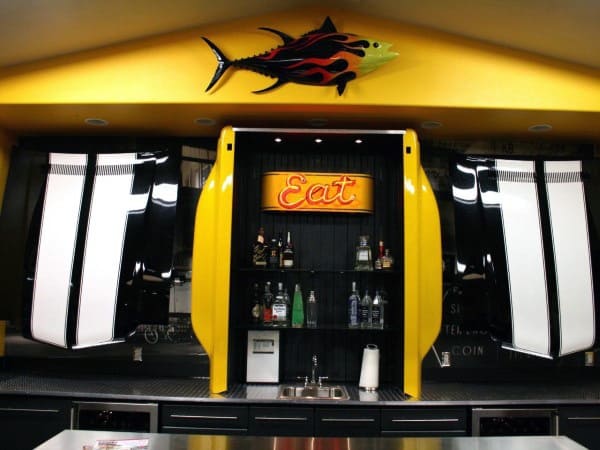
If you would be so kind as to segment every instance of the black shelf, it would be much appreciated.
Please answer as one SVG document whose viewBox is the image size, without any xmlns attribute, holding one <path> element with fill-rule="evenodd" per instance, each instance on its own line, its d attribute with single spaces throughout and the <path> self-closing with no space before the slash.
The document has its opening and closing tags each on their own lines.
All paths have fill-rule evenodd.
<svg viewBox="0 0 600 450">
<path fill-rule="evenodd" d="M 366 275 L 370 274 L 383 275 L 399 275 L 403 273 L 398 270 L 376 270 L 368 271 L 364 270 L 342 269 L 313 269 L 291 268 L 256 268 L 252 267 L 250 268 L 239 268 L 238 271 L 248 273 L 298 273 L 317 274 L 321 273 L 326 274 L 338 274 L 342 275 L 349 274 L 357 274 Z"/>
<path fill-rule="evenodd" d="M 316 327 L 294 327 L 290 326 L 282 327 L 265 326 L 252 324 L 247 325 L 242 325 L 235 327 L 242 330 L 276 330 L 298 332 L 330 331 L 368 332 L 390 332 L 399 331 L 400 327 L 392 327 L 386 326 L 383 328 L 372 328 L 350 327 L 343 325 L 330 324 L 320 325 Z"/>
</svg>

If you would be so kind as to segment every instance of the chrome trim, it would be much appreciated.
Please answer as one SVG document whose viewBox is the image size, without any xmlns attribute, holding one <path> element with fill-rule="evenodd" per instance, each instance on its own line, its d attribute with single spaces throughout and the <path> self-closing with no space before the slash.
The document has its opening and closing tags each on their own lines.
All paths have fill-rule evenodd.
<svg viewBox="0 0 600 450">
<path fill-rule="evenodd" d="M 233 132 L 248 132 L 293 133 L 327 134 L 377 134 L 398 135 L 402 135 L 406 134 L 406 130 L 384 130 L 364 129 L 340 129 L 322 128 L 324 129 L 316 128 L 269 128 L 247 127 L 233 127 Z"/>
<path fill-rule="evenodd" d="M 262 416 L 258 416 L 254 418 L 255 420 L 272 421 L 306 421 L 309 419 L 306 417 L 274 417 Z"/>
<path fill-rule="evenodd" d="M 61 410 L 53 409 L 47 409 L 25 408 L 6 408 L 2 407 L 4 408 L 0 408 L 0 411 L 5 412 L 18 412 L 39 413 L 59 413 L 60 411 Z"/>
<path fill-rule="evenodd" d="M 239 417 L 235 416 L 220 416 L 198 415 L 190 415 L 176 414 L 172 414 L 171 413 L 170 418 L 193 419 L 203 419 L 226 420 L 239 420 Z"/>
<path fill-rule="evenodd" d="M 425 423 L 425 422 L 429 423 L 434 422 L 459 422 L 459 418 L 442 418 L 438 419 L 392 419 L 391 422 L 396 423 L 409 423 L 421 422 Z"/>
<path fill-rule="evenodd" d="M 376 419 L 368 418 L 322 418 L 321 421 L 324 422 L 374 422 L 375 420 Z"/>
</svg>

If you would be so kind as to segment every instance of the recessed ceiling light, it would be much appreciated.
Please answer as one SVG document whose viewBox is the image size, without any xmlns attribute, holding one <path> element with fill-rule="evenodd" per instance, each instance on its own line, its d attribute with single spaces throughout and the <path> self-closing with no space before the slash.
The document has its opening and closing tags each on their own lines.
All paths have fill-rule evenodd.
<svg viewBox="0 0 600 450">
<path fill-rule="evenodd" d="M 421 123 L 421 128 L 426 129 L 434 129 L 442 127 L 442 123 L 438 121 L 429 120 Z"/>
<path fill-rule="evenodd" d="M 278 137 L 273 140 L 277 143 L 281 143 L 282 142 L 282 138 Z"/>
<path fill-rule="evenodd" d="M 212 126 L 216 124 L 216 122 L 214 119 L 206 117 L 199 117 L 194 120 L 197 125 L 204 126 Z"/>
<path fill-rule="evenodd" d="M 88 125 L 93 126 L 107 126 L 109 122 L 107 120 L 99 118 L 87 118 L 83 121 Z"/>
<path fill-rule="evenodd" d="M 529 127 L 528 126 L 528 131 L 533 132 L 546 132 L 552 130 L 552 126 L 549 124 L 536 124 Z"/>
<path fill-rule="evenodd" d="M 312 118 L 307 121 L 310 126 L 315 127 L 321 127 L 325 126 L 328 122 L 328 120 L 324 118 Z"/>
<path fill-rule="evenodd" d="M 314 142 L 319 144 L 323 142 L 321 138 L 317 138 L 314 140 L 316 141 Z"/>
<path fill-rule="evenodd" d="M 355 142 L 357 144 L 361 144 L 363 142 L 362 139 L 356 139 Z"/>
</svg>

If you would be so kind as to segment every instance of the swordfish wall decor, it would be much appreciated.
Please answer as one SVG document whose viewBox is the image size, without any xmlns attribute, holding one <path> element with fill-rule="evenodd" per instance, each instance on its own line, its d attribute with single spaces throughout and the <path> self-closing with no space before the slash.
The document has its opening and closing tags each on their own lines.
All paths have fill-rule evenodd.
<svg viewBox="0 0 600 450">
<path fill-rule="evenodd" d="M 208 91 L 216 84 L 229 67 L 234 67 L 253 71 L 277 79 L 275 83 L 264 89 L 254 91 L 254 93 L 264 93 L 289 82 L 314 85 L 336 85 L 339 96 L 343 93 L 348 82 L 375 69 L 396 57 L 397 53 L 390 51 L 391 44 L 352 34 L 338 32 L 331 19 L 327 17 L 320 28 L 295 38 L 275 29 L 263 27 L 259 28 L 274 33 L 283 39 L 283 45 L 255 56 L 230 61 L 215 44 L 205 37 L 202 37 L 210 47 L 216 57 L 218 65 L 215 74 L 205 90 Z"/>
</svg>

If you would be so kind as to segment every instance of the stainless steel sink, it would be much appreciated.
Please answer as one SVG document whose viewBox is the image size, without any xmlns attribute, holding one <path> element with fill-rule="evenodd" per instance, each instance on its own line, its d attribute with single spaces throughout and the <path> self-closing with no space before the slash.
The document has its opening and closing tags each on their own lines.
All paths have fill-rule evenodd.
<svg viewBox="0 0 600 450">
<path fill-rule="evenodd" d="M 349 398 L 348 392 L 344 386 L 340 386 L 314 385 L 311 384 L 307 385 L 282 385 L 279 389 L 278 399 L 308 399 L 331 400 L 348 400 Z"/>
</svg>

